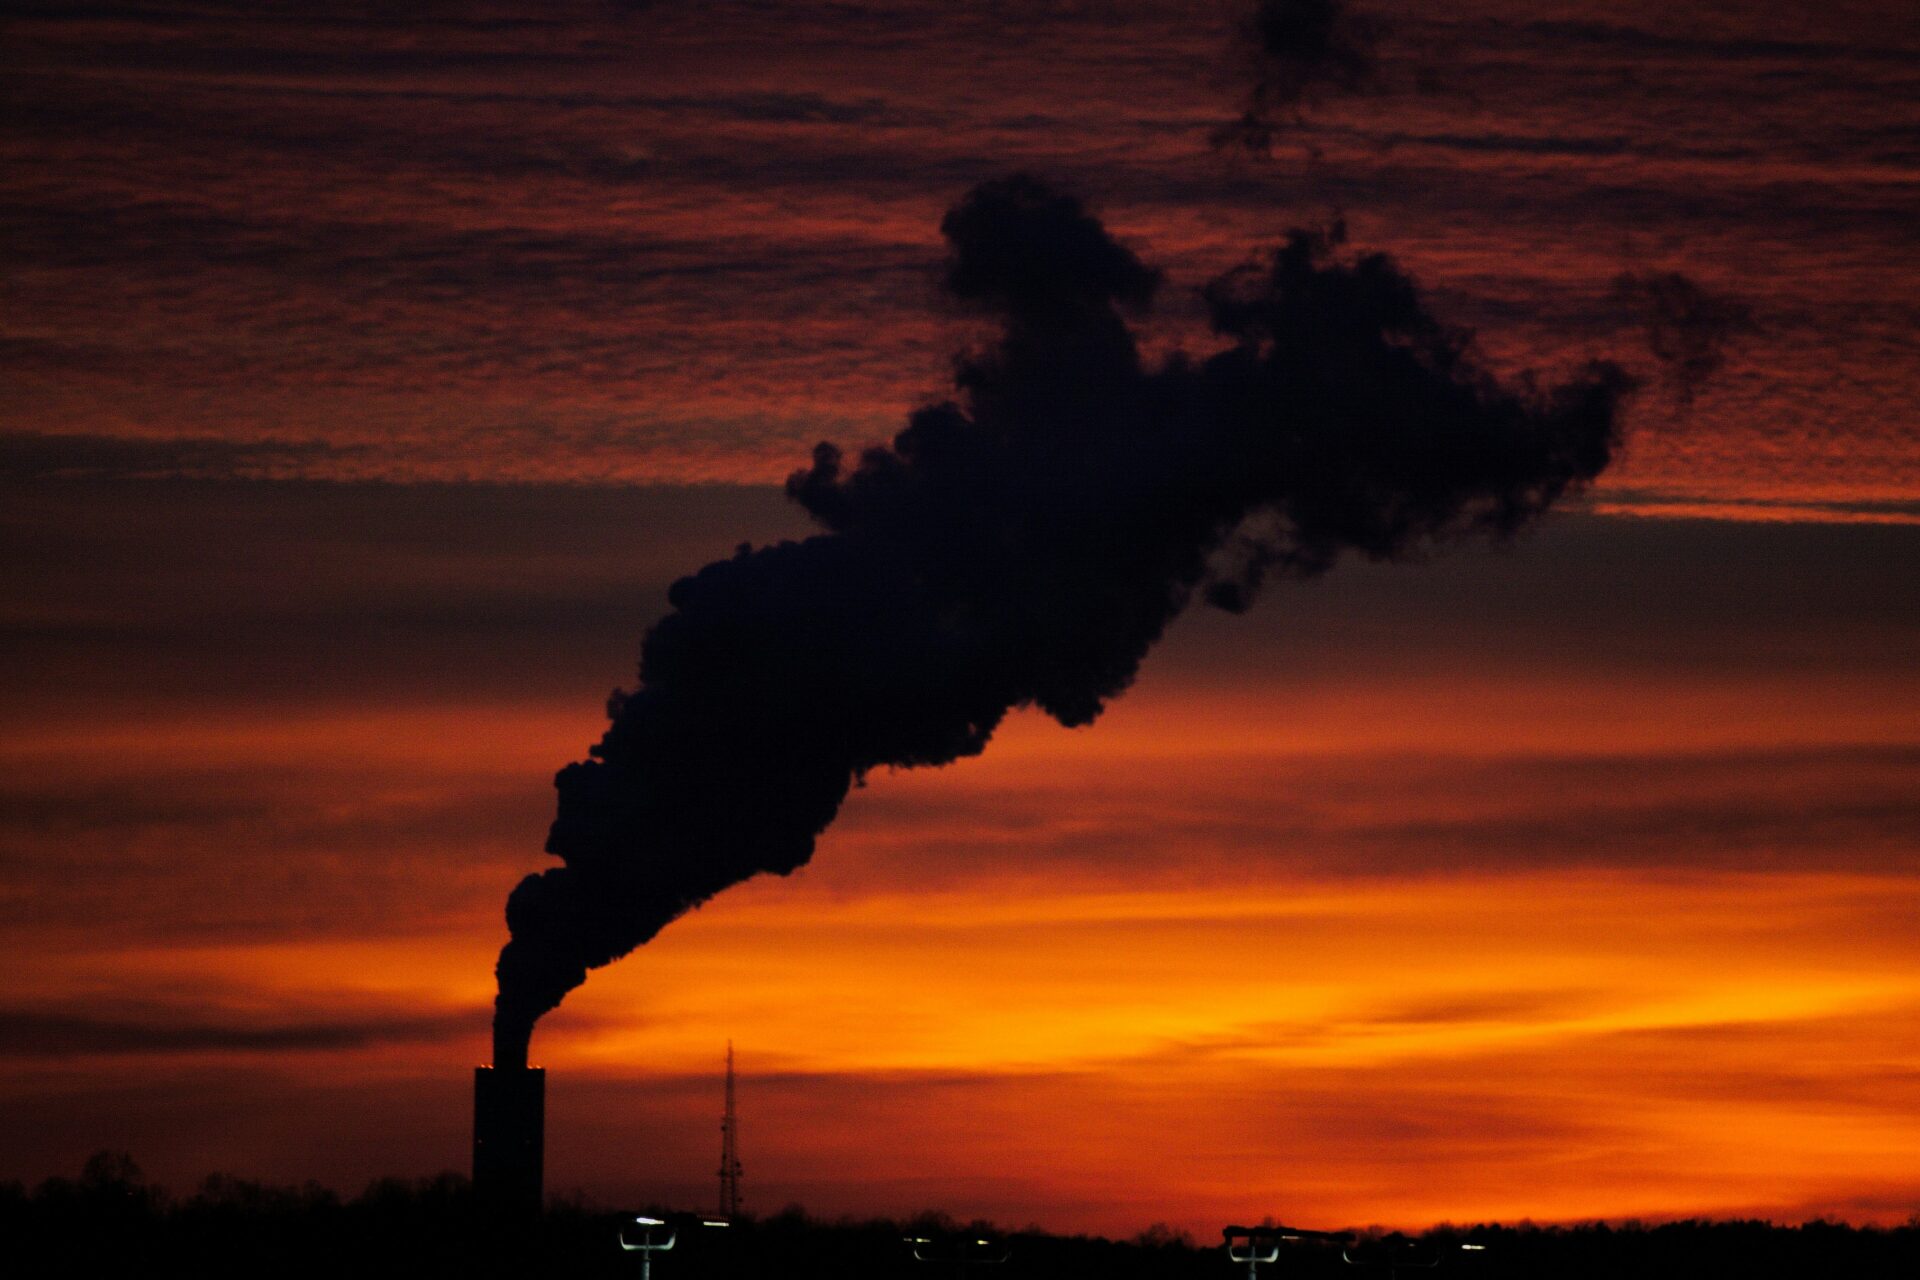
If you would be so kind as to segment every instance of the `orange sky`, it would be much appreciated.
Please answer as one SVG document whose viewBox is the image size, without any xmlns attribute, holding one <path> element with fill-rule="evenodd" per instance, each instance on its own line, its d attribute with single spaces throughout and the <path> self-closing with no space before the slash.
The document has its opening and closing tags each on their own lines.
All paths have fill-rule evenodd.
<svg viewBox="0 0 1920 1280">
<path fill-rule="evenodd" d="M 721 1045 L 738 1044 L 749 1204 L 840 1212 L 946 1212 L 1124 1233 L 1160 1219 L 1198 1230 L 1267 1211 L 1322 1224 L 1739 1212 L 1902 1222 L 1914 1204 L 1920 991 L 1914 930 L 1915 671 L 1884 656 L 1911 634 L 1887 586 L 1904 534 L 1830 525 L 1826 551 L 1797 552 L 1790 527 L 1633 524 L 1586 516 L 1512 549 L 1411 568 L 1364 569 L 1272 599 L 1247 619 L 1188 619 L 1104 719 L 1081 732 L 1018 716 L 980 760 L 871 779 L 800 874 L 731 889 L 577 991 L 537 1032 L 535 1056 L 552 1070 L 550 1180 L 612 1201 L 708 1199 Z M 579 650 L 577 687 L 513 698 L 511 622 L 479 621 L 461 581 L 509 582 L 517 559 L 590 596 L 601 554 L 650 579 L 649 530 L 688 522 L 699 501 L 667 494 L 617 503 L 610 545 L 567 528 L 498 557 L 478 537 L 419 552 L 439 595 L 359 625 L 368 669 L 444 664 L 471 696 L 344 696 L 307 683 L 264 702 L 256 689 L 315 663 L 293 623 L 357 611 L 327 591 L 220 595 L 223 626 L 248 635 L 283 619 L 232 689 L 168 691 L 133 647 L 121 672 L 149 690 L 130 705 L 108 674 L 12 724 L 3 749 L 13 792 L 10 955 L 0 1000 L 13 1024 L 0 1086 L 31 1117 L 0 1176 L 41 1177 L 117 1143 L 179 1187 L 210 1169 L 341 1182 L 464 1164 L 466 1067 L 482 1058 L 503 891 L 537 861 L 551 770 L 592 733 L 593 654 L 618 643 L 557 627 Z M 410 499 L 306 497 L 387 542 Z M 1516 623 L 1501 602 L 1540 598 L 1539 572 L 1593 603 Z M 224 563 L 236 583 L 272 573 L 272 543 Z M 153 589 L 205 575 L 195 557 L 161 557 Z M 1658 544 L 1681 591 L 1647 579 L 1639 555 Z M 780 509 L 708 494 L 754 528 Z M 1849 586 L 1831 550 L 1866 537 Z M 455 499 L 428 524 L 477 530 Z M 576 513 L 589 499 L 560 490 L 538 505 Z M 151 549 L 135 537 L 87 570 Z M 62 609 L 52 580 L 34 609 Z"/>
<path fill-rule="evenodd" d="M 1678 730 L 1649 759 L 1640 725 L 1609 740 L 1582 740 L 1591 705 L 1558 720 L 1556 748 L 1500 741 L 1498 710 L 1465 742 L 1455 721 L 1355 742 L 1348 714 L 1305 711 L 1279 734 L 1161 692 L 1141 695 L 1085 734 L 1023 721 L 989 757 L 936 773 L 875 779 L 802 874 L 733 890 L 587 985 L 541 1027 L 536 1054 L 553 1071 L 554 1184 L 702 1202 L 715 1106 L 715 1045 L 738 1041 L 752 1203 L 852 1212 L 919 1208 L 1116 1231 L 1157 1219 L 1198 1227 L 1256 1209 L 1324 1222 L 1755 1212 L 1902 1221 L 1913 1192 L 1920 988 L 1911 873 L 1860 867 L 1754 871 L 1690 840 L 1685 820 L 1649 825 L 1652 866 L 1553 865 L 1559 851 L 1498 866 L 1397 871 L 1347 847 L 1427 840 L 1451 823 L 1694 806 L 1700 816 L 1739 809 L 1753 790 L 1854 788 L 1889 802 L 1912 783 L 1911 748 L 1839 747 L 1792 709 L 1739 735 Z M 223 1166 L 291 1179 L 316 1159 L 334 1177 L 460 1164 L 462 1067 L 481 1057 L 496 921 L 485 908 L 531 840 L 507 829 L 461 877 L 416 840 L 289 856 L 282 838 L 230 829 L 211 840 L 292 865 L 246 871 L 218 925 L 161 937 L 20 926 L 2 1000 L 149 1027 L 123 1045 L 30 1036 L 0 1078 L 16 1099 L 96 1093 L 87 1122 L 19 1150 L 42 1162 L 112 1138 L 130 1083 L 191 1095 L 197 1082 L 238 1076 L 270 1099 L 325 1085 L 361 1090 L 323 1115 L 370 1129 L 415 1089 L 443 1110 L 404 1153 L 350 1133 L 289 1152 L 229 1136 Z M 565 708 L 483 708 L 265 725 L 164 726 L 148 741 L 193 773 L 289 766 L 307 776 L 283 808 L 375 831 L 446 791 L 506 785 L 568 728 Z M 363 887 L 359 922 L 297 922 L 303 879 L 355 877 L 391 858 Z M 222 1121 L 204 1102 L 145 1157 L 163 1176 L 191 1177 Z M 1556 789 L 1488 785 L 1543 761 L 1600 767 L 1602 777 Z M 169 850 L 162 838 L 141 852 L 200 865 L 198 893 L 226 894 L 218 849 Z M 1859 705 L 1835 707 L 1855 744 L 1913 728 Z M 154 1043 L 165 1021 L 231 1030 L 238 1042 Z M 492 744 L 476 758 L 419 748 L 470 734 Z M 1713 776 L 1730 745 L 1770 763 Z M 1312 832 L 1266 833 L 1298 822 L 1301 791 L 1315 797 Z M 1168 730 L 1191 726 L 1205 750 L 1168 750 Z M 913 859 L 929 834 L 937 882 Z M 1641 778 L 1648 794 L 1615 794 L 1620 776 Z M 58 747 L 14 764 L 46 769 Z M 328 1024 L 363 1038 L 324 1043 Z"/>
<path fill-rule="evenodd" d="M 977 180 L 1028 167 L 1084 193 L 1112 232 L 1169 274 L 1149 346 L 1205 348 L 1195 287 L 1292 226 L 1343 213 L 1359 246 L 1389 249 L 1503 370 L 1617 354 L 1647 379 L 1619 466 L 1531 538 L 1277 589 L 1246 618 L 1186 617 L 1107 716 L 1083 731 L 1017 715 L 978 761 L 870 779 L 799 874 L 731 889 L 574 993 L 533 1042 L 550 1075 L 548 1184 L 620 1203 L 712 1201 L 723 1046 L 737 1044 L 748 1207 L 952 1215 L 1113 1232 L 1277 1217 L 1309 1225 L 1718 1214 L 1904 1222 L 1920 1208 L 1920 478 L 1911 57 L 1881 4 L 1671 6 L 1639 0 L 1372 6 L 1390 21 L 1372 91 L 1315 105 L 1270 161 L 1208 152 L 1204 133 L 1233 107 L 1224 7 L 1209 0 L 1006 6 L 991 23 L 934 0 L 808 6 L 520 4 L 422 8 L 417 28 L 275 6 L 44 6 L 9 23 L 0 192 L 9 261 L 0 321 L 0 946 L 1 1180 L 72 1174 L 95 1148 L 121 1148 L 179 1191 L 210 1171 L 355 1188 L 374 1176 L 464 1168 L 506 891 L 542 865 L 553 770 L 584 753 L 676 575 L 806 526 L 771 486 L 819 439 L 878 440 L 944 385 L 972 323 L 936 305 L 940 213 Z M 1690 405 L 1671 395 L 1611 292 L 1621 271 L 1680 271 L 1746 305 L 1755 321 Z"/>
</svg>

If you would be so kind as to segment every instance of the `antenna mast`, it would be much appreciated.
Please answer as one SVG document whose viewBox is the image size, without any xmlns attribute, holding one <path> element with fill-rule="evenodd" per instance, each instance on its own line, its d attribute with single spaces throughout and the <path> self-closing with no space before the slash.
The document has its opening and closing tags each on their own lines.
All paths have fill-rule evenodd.
<svg viewBox="0 0 1920 1280">
<path fill-rule="evenodd" d="M 719 1217 L 730 1220 L 739 1214 L 741 1166 L 737 1156 L 737 1124 L 735 1108 L 735 1081 L 733 1047 L 730 1039 L 727 1047 L 725 1093 L 725 1111 L 721 1129 L 723 1141 L 719 1174 L 720 1186 Z"/>
</svg>

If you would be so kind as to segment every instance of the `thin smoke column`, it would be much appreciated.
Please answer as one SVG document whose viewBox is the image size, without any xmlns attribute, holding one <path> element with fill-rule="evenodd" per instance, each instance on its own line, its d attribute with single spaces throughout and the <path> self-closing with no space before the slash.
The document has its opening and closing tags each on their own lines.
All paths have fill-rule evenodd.
<svg viewBox="0 0 1920 1280">
<path fill-rule="evenodd" d="M 1126 319 L 1150 305 L 1160 279 L 1070 196 L 1022 174 L 980 185 L 946 215 L 948 293 L 1001 321 L 998 344 L 958 359 L 955 399 L 915 411 L 894 441 L 851 460 L 826 443 L 786 486 L 824 532 L 739 552 L 674 584 L 670 612 L 644 638 L 637 687 L 611 696 L 605 737 L 557 775 L 558 811 L 545 848 L 564 864 L 521 881 L 506 905 L 511 935 L 497 966 L 495 1065 L 524 1067 L 532 1026 L 595 968 L 613 962 L 710 895 L 761 872 L 789 873 L 805 863 L 853 784 L 878 766 L 935 766 L 980 753 L 1011 708 L 1037 706 L 1066 726 L 1088 725 L 1130 683 L 1146 652 L 1194 597 L 1239 612 L 1267 576 L 1320 574 L 1348 551 L 1381 560 L 1456 534 L 1510 534 L 1608 464 L 1629 379 L 1614 366 L 1595 363 L 1562 387 L 1505 386 L 1477 362 L 1467 337 L 1432 318 L 1411 281 L 1386 256 L 1348 254 L 1340 232 L 1293 232 L 1281 247 L 1211 283 L 1205 294 L 1220 351 L 1146 364 Z"/>
<path fill-rule="evenodd" d="M 1238 53 L 1247 70 L 1247 87 L 1240 116 L 1212 131 L 1214 146 L 1267 154 L 1285 125 L 1298 122 L 1303 107 L 1321 95 L 1361 92 L 1377 83 L 1377 24 L 1342 0 L 1258 0 L 1238 26 Z"/>
</svg>

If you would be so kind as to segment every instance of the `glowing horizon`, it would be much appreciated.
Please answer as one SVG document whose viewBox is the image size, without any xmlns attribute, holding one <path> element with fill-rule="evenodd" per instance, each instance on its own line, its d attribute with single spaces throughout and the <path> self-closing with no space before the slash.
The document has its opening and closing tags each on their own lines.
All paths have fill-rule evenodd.
<svg viewBox="0 0 1920 1280">
<path fill-rule="evenodd" d="M 810 5 L 498 3 L 387 22 L 328 7 L 49 4 L 9 19 L 1 211 L 10 251 L 0 344 L 10 415 L 0 430 L 0 765 L 0 1094 L 14 1120 L 0 1181 L 73 1174 L 93 1149 L 123 1149 L 178 1192 L 212 1171 L 353 1190 L 374 1176 L 467 1167 L 470 1065 L 484 1058 L 504 895 L 545 857 L 555 769 L 584 755 L 676 577 L 812 528 L 777 488 L 823 438 L 858 451 L 953 389 L 953 359 L 991 328 L 939 296 L 942 214 L 976 184 L 1023 170 L 1078 195 L 1125 247 L 1166 272 L 1155 312 L 1135 320 L 1150 358 L 1218 350 L 1197 288 L 1296 228 L 1345 221 L 1355 252 L 1385 250 L 1503 377 L 1617 357 L 1641 380 L 1620 459 L 1528 536 L 1278 587 L 1246 618 L 1191 612 L 1096 725 L 1075 732 L 1019 711 L 978 760 L 871 777 L 798 875 L 729 889 L 575 992 L 533 1040 L 551 1075 L 548 1184 L 614 1201 L 710 1202 L 723 1042 L 737 1040 L 748 1206 L 969 1217 L 1116 1233 L 1277 1217 L 1325 1226 L 1745 1214 L 1904 1223 L 1920 1208 L 1920 596 L 1920 467 L 1911 60 L 1885 2 L 1805 12 L 1744 0 L 1698 9 L 1640 0 L 1569 0 L 1547 13 L 1501 1 L 1355 0 L 1383 29 L 1370 89 L 1305 103 L 1266 157 L 1208 145 L 1241 102 L 1228 10 L 1213 0 L 995 7 L 993 20 L 937 0 Z M 1632 284 L 1672 277 L 1748 323 L 1706 335 L 1700 380 L 1679 382 Z"/>
</svg>

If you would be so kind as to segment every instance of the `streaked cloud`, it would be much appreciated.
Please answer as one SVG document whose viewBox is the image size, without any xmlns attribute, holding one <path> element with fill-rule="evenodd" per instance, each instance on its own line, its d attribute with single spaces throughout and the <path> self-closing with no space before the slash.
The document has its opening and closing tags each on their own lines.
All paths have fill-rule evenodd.
<svg viewBox="0 0 1920 1280">
<path fill-rule="evenodd" d="M 389 479 L 778 480 L 822 436 L 855 445 L 890 435 L 908 408 L 942 386 L 958 333 L 929 311 L 939 212 L 961 189 L 1017 166 L 1055 174 L 1096 196 L 1109 224 L 1192 288 L 1294 223 L 1345 208 L 1360 242 L 1392 249 L 1462 322 L 1515 362 L 1554 366 L 1636 341 L 1601 304 L 1618 274 L 1679 272 L 1750 306 L 1762 327 L 1681 425 L 1648 408 L 1619 485 L 1720 517 L 1752 518 L 1756 498 L 1816 519 L 1834 504 L 1908 504 L 1917 484 L 1898 423 L 1915 390 L 1900 340 L 1917 318 L 1885 267 L 1912 258 L 1910 121 L 1899 110 L 1903 54 L 1865 10 L 1811 28 L 1796 15 L 1742 8 L 1689 20 L 1631 9 L 1606 22 L 1377 5 L 1383 83 L 1439 78 L 1439 91 L 1361 95 L 1323 104 L 1298 131 L 1321 160 L 1223 172 L 1203 138 L 1232 98 L 1219 67 L 1232 15 L 1220 5 L 999 6 L 989 42 L 968 10 L 905 3 L 837 6 L 575 5 L 482 18 L 436 7 L 398 24 L 356 10 L 41 6 L 16 17 L 1 215 L 16 259 L 1 357 L 14 393 L 14 432 L 181 448 L 180 471 Z"/>
<path fill-rule="evenodd" d="M 116 1017 L 96 1010 L 79 1015 L 45 1008 L 0 1008 L 0 1056 L 11 1058 L 64 1058 L 83 1055 L 169 1055 L 207 1053 L 347 1052 L 386 1042 L 431 1042 L 467 1032 L 484 1011 L 472 1010 L 437 1018 L 414 1016 L 364 1019 L 359 1021 L 263 1022 L 257 1015 L 213 1021 L 195 1011 L 142 1009 Z"/>
</svg>

